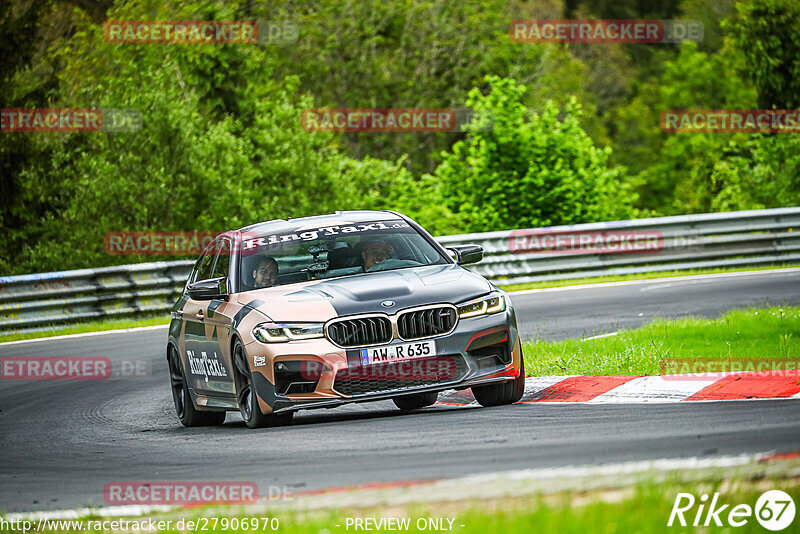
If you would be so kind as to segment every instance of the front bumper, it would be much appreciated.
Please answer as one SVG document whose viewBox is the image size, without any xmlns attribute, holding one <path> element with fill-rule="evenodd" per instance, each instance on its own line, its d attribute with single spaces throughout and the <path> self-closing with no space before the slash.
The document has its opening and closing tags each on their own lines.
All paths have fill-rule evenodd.
<svg viewBox="0 0 800 534">
<path fill-rule="evenodd" d="M 509 305 L 505 311 L 497 314 L 460 319 L 454 330 L 446 335 L 429 338 L 436 341 L 436 356 L 428 358 L 459 362 L 454 371 L 441 380 L 416 381 L 388 380 L 384 383 L 372 380 L 367 386 L 357 383 L 344 387 L 344 377 L 350 379 L 361 364 L 357 356 L 359 349 L 343 349 L 324 339 L 318 339 L 272 344 L 264 344 L 256 341 L 246 344 L 246 350 L 254 375 L 260 374 L 254 385 L 262 411 L 278 413 L 317 408 L 328 408 L 350 403 L 376 401 L 410 394 L 451 389 L 464 389 L 472 386 L 512 380 L 518 376 L 521 358 L 518 333 L 513 308 Z M 315 384 L 298 385 L 304 379 L 297 374 L 289 376 L 279 369 L 296 368 L 300 365 L 322 369 Z M 381 363 L 365 367 L 386 366 L 391 364 Z M 390 345 L 408 342 L 396 339 Z M 415 361 L 406 359 L 403 363 Z"/>
</svg>

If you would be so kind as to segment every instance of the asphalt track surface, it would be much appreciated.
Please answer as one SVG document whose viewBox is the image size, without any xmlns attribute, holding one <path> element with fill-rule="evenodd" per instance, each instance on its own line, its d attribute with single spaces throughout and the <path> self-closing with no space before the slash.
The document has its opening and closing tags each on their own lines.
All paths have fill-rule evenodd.
<svg viewBox="0 0 800 534">
<path fill-rule="evenodd" d="M 517 469 L 608 463 L 648 459 L 800 451 L 800 400 L 707 402 L 642 405 L 524 404 L 494 408 L 431 407 L 417 413 L 403 415 L 388 401 L 346 406 L 334 409 L 300 412 L 290 427 L 249 431 L 238 415 L 230 413 L 224 427 L 184 429 L 174 415 L 164 354 L 166 328 L 0 346 L 0 356 L 107 356 L 114 362 L 139 362 L 140 368 L 133 376 L 97 381 L 0 382 L 0 511 L 13 512 L 103 505 L 103 486 L 112 481 L 256 481 L 263 496 L 276 486 L 301 491 L 378 482 L 429 479 Z M 800 271 L 688 280 L 661 281 L 511 295 L 524 336 L 550 339 L 591 335 L 640 324 L 654 317 L 718 316 L 730 309 L 751 306 L 800 304 Z"/>
</svg>

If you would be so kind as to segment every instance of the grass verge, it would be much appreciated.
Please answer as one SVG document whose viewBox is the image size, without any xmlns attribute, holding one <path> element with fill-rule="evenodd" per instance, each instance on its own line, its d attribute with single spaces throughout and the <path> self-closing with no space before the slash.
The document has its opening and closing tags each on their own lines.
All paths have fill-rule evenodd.
<svg viewBox="0 0 800 534">
<path fill-rule="evenodd" d="M 712 358 L 719 359 L 748 358 L 800 359 L 800 307 L 773 307 L 732 311 L 717 319 L 703 319 L 691 318 L 669 321 L 658 319 L 638 329 L 621 330 L 616 335 L 594 339 L 573 339 L 555 342 L 534 341 L 522 344 L 527 374 L 533 376 L 576 374 L 630 374 L 653 375 L 661 374 L 660 361 L 667 358 Z"/>
<path fill-rule="evenodd" d="M 800 475 L 798 459 L 774 462 L 752 463 L 740 468 L 691 469 L 669 472 L 651 471 L 632 482 L 593 484 L 593 478 L 584 476 L 565 483 L 571 488 L 528 492 L 518 485 L 498 494 L 499 487 L 492 486 L 486 498 L 459 498 L 459 494 L 435 495 L 424 503 L 407 498 L 408 494 L 394 494 L 396 501 L 379 503 L 365 494 L 367 504 L 341 508 L 334 503 L 346 501 L 347 494 L 336 494 L 343 498 L 316 508 L 305 507 L 305 497 L 278 505 L 270 502 L 247 506 L 214 506 L 156 513 L 146 517 L 156 522 L 163 521 L 163 532 L 279 532 L 287 534 L 306 533 L 343 533 L 369 530 L 418 532 L 447 531 L 461 534 L 495 532 L 510 534 L 534 532 L 553 532 L 569 534 L 602 533 L 723 532 L 766 532 L 755 516 L 758 499 L 765 491 L 780 490 L 789 495 L 796 503 L 800 497 Z M 60 532 L 110 532 L 109 528 L 100 523 L 114 518 L 97 516 L 81 518 L 83 529 L 74 523 L 47 523 L 37 531 Z M 682 514 L 687 526 L 667 526 L 679 493 L 692 494 L 696 503 Z M 738 518 L 745 524 L 731 528 L 728 514 L 736 505 L 747 505 L 752 515 Z M 716 508 L 728 505 L 718 517 L 723 526 L 716 526 L 713 519 L 708 518 L 709 526 L 705 526 L 709 504 L 716 493 Z M 404 528 L 377 528 L 380 520 L 403 520 Z M 371 520 L 372 529 L 357 528 L 356 519 Z M 784 532 L 794 532 L 800 519 L 796 518 Z M 699 514 L 702 494 L 707 496 L 703 512 Z M 768 506 L 778 512 L 777 504 L 770 502 Z M 699 528 L 691 525 L 699 515 Z M 689 503 L 685 496 L 681 506 Z"/>
</svg>

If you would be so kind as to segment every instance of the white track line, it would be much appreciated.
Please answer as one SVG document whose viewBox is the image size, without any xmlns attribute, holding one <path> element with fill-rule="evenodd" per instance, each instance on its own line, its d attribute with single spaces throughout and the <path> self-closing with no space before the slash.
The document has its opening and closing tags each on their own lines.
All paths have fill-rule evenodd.
<svg viewBox="0 0 800 534">
<path fill-rule="evenodd" d="M 680 276 L 635 280 L 612 282 L 607 282 L 592 284 L 585 284 L 548 288 L 543 288 L 515 291 L 510 291 L 509 294 L 513 301 L 513 296 L 536 293 L 553 292 L 583 289 L 613 287 L 632 285 L 638 285 L 668 282 L 679 283 L 685 281 L 700 280 L 716 278 L 728 278 L 757 275 L 770 275 L 800 272 L 800 268 L 788 268 L 784 269 L 773 269 L 757 271 L 748 271 L 728 273 L 722 273 L 698 275 Z"/>
<path fill-rule="evenodd" d="M 619 333 L 617 331 L 593 336 L 581 339 L 580 341 L 586 341 L 604 338 L 609 337 L 615 336 Z"/>
<path fill-rule="evenodd" d="M 167 329 L 169 325 L 154 325 L 152 326 L 138 327 L 123 329 L 108 330 L 102 331 L 63 335 L 48 337 L 27 339 L 0 343 L 0 346 L 40 342 L 44 342 L 56 340 L 70 339 L 103 335 L 136 332 L 163 329 Z"/>
<path fill-rule="evenodd" d="M 82 508 L 63 510 L 31 512 L 15 513 L 6 514 L 3 518 L 7 521 L 36 520 L 63 520 L 85 518 L 90 516 L 109 517 L 115 517 L 138 516 L 148 515 L 154 512 L 165 512 L 179 508 L 178 506 L 170 505 L 125 505 L 123 506 L 106 506 L 94 508 Z"/>
<path fill-rule="evenodd" d="M 745 465 L 759 460 L 764 457 L 767 453 L 758 453 L 754 455 L 727 456 L 707 458 L 694 457 L 686 458 L 676 458 L 636 461 L 595 465 L 584 465 L 510 471 L 508 475 L 511 479 L 544 478 L 583 477 L 601 475 L 614 475 L 641 472 L 652 470 L 667 471 L 721 467 L 731 467 Z M 503 475 L 503 473 L 497 473 L 492 476 Z"/>
</svg>

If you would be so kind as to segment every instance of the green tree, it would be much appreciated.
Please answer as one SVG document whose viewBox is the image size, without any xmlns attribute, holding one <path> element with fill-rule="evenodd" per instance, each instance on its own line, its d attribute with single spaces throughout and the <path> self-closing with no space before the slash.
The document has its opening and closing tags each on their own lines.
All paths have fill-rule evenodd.
<svg viewBox="0 0 800 534">
<path fill-rule="evenodd" d="M 19 229 L 27 247 L 11 251 L 7 273 L 68 268 L 151 260 L 155 257 L 110 256 L 103 251 L 103 236 L 110 231 L 224 230 L 263 220 L 357 208 L 417 206 L 416 183 L 402 166 L 402 158 L 392 162 L 368 158 L 355 160 L 342 154 L 335 135 L 305 132 L 299 121 L 301 110 L 315 106 L 310 96 L 301 94 L 295 76 L 275 83 L 271 66 L 277 51 L 269 47 L 215 46 L 140 46 L 111 44 L 103 40 L 102 27 L 86 17 L 78 16 L 78 32 L 53 52 L 55 61 L 63 65 L 59 72 L 59 107 L 133 108 L 142 112 L 142 130 L 125 133 L 40 134 L 39 139 L 49 147 L 48 157 L 24 166 L 17 176 L 32 189 L 42 175 L 59 185 L 60 200 L 55 208 L 42 214 L 36 228 Z M 179 18 L 184 12 L 146 13 L 137 2 L 121 3 L 109 13 L 112 18 Z M 224 19 L 238 18 L 235 4 L 201 4 L 205 17 Z M 249 81 L 245 84 L 230 84 L 230 78 L 214 74 L 209 65 L 236 65 L 236 78 Z"/>
<path fill-rule="evenodd" d="M 756 94 L 738 74 L 737 61 L 742 61 L 736 50 L 728 44 L 718 53 L 707 53 L 700 51 L 697 43 L 683 42 L 678 57 L 664 62 L 664 72 L 640 91 L 639 97 L 617 113 L 621 161 L 630 164 L 633 171 L 639 174 L 639 205 L 662 215 L 705 212 L 713 210 L 713 198 L 721 190 L 721 174 L 715 183 L 712 178 L 716 163 L 728 157 L 742 157 L 749 152 L 746 143 L 750 137 L 746 134 L 710 133 L 663 133 L 658 126 L 660 113 L 669 110 L 694 109 L 736 109 L 752 107 Z"/>
<path fill-rule="evenodd" d="M 267 18 L 285 16 L 297 22 L 300 36 L 296 44 L 282 53 L 277 75 L 299 75 L 301 90 L 312 95 L 320 107 L 349 108 L 450 108 L 463 106 L 464 95 L 473 87 L 482 87 L 485 74 L 513 77 L 531 88 L 529 106 L 537 105 L 536 97 L 542 94 L 565 99 L 568 94 L 590 95 L 592 89 L 584 90 L 581 84 L 581 71 L 575 59 L 552 44 L 515 43 L 507 35 L 511 19 L 530 18 L 529 10 L 542 2 L 493 0 L 463 2 L 448 0 L 397 0 L 389 2 L 366 0 L 302 0 L 291 4 L 291 11 L 284 2 L 269 2 L 256 6 L 255 12 Z M 438 154 L 464 135 L 457 133 L 422 133 L 412 134 L 353 132 L 342 136 L 343 147 L 356 159 L 366 155 L 394 161 L 402 154 L 408 154 L 405 164 L 415 175 L 430 171 L 436 167 Z M 560 18 L 559 6 L 550 18 Z"/>
<path fill-rule="evenodd" d="M 574 99 L 567 104 L 560 119 L 558 106 L 550 102 L 541 114 L 534 114 L 529 118 L 522 102 L 526 88 L 512 80 L 491 76 L 485 80 L 491 89 L 485 96 L 477 88 L 470 92 L 467 103 L 477 111 L 467 140 L 457 142 L 446 154 L 434 175 L 440 180 L 443 199 L 459 219 L 466 231 L 484 231 L 621 219 L 635 216 L 637 212 L 632 207 L 635 197 L 621 167 L 608 167 L 609 148 L 597 148 L 580 125 L 581 107 Z"/>
<path fill-rule="evenodd" d="M 758 93 L 758 105 L 763 109 L 793 109 L 800 106 L 800 18 L 800 0 L 744 0 L 736 4 L 736 16 L 723 25 L 730 33 L 737 47 L 745 57 L 746 75 L 754 80 Z"/>
</svg>

